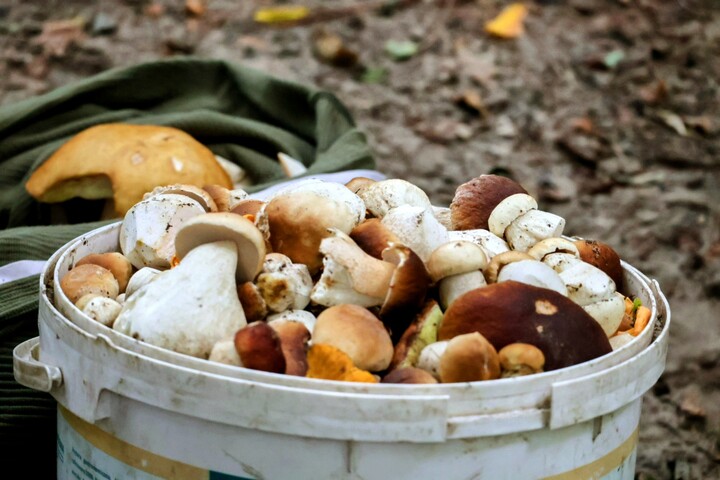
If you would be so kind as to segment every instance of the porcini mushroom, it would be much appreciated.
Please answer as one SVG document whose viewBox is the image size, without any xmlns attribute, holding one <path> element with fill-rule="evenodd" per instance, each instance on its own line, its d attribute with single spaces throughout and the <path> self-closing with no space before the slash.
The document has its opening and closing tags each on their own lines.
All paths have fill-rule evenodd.
<svg viewBox="0 0 720 480">
<path fill-rule="evenodd" d="M 234 344 L 240 358 L 243 366 L 251 369 L 275 373 L 284 373 L 286 369 L 286 363 L 285 356 L 282 349 L 280 338 L 275 330 L 270 326 L 264 322 L 259 321 L 251 323 L 238 330 L 234 337 Z"/>
<path fill-rule="evenodd" d="M 365 206 L 362 200 L 342 184 L 310 179 L 304 180 L 285 189 L 273 196 L 258 214 L 258 223 L 266 223 L 270 243 L 274 252 L 281 253 L 291 258 L 293 262 L 307 265 L 311 275 L 317 273 L 322 265 L 322 255 L 319 250 L 321 241 L 330 234 L 328 229 L 333 228 L 347 234 L 365 218 Z"/>
<path fill-rule="evenodd" d="M 455 195 L 450 205 L 453 230 L 489 229 L 488 220 L 493 210 L 502 200 L 511 195 L 519 193 L 527 194 L 526 190 L 518 183 L 508 178 L 496 175 L 482 175 L 456 187 Z"/>
<path fill-rule="evenodd" d="M 498 350 L 512 343 L 529 343 L 539 348 L 544 354 L 548 371 L 573 365 L 601 356 L 612 351 L 607 336 L 598 323 L 581 307 L 566 297 L 554 291 L 513 281 L 506 281 L 468 292 L 456 300 L 446 311 L 438 332 L 438 340 L 448 340 L 458 335 L 474 332 L 480 333 Z"/>
<path fill-rule="evenodd" d="M 514 194 L 502 200 L 491 213 L 488 222 L 490 231 L 496 235 L 505 239 L 511 249 L 524 252 L 539 241 L 551 237 L 559 237 L 562 233 L 566 222 L 562 217 L 546 212 L 537 209 L 537 202 L 528 194 Z"/>
<path fill-rule="evenodd" d="M 133 272 L 133 267 L 129 260 L 119 252 L 101 253 L 89 254 L 78 261 L 75 265 L 76 267 L 85 264 L 94 264 L 108 269 L 113 275 L 118 282 L 118 288 L 120 293 L 124 293 Z"/>
<path fill-rule="evenodd" d="M 502 377 L 505 378 L 529 375 L 542 372 L 545 362 L 545 358 L 541 350 L 533 345 L 522 343 L 512 343 L 504 347 L 498 352 L 498 356 L 502 371 Z"/>
<path fill-rule="evenodd" d="M 431 209 L 418 206 L 402 205 L 387 212 L 382 219 L 382 224 L 392 232 L 398 238 L 400 242 L 412 249 L 423 261 L 427 262 L 432 252 L 440 245 L 448 241 L 448 231 L 437 220 L 434 216 Z"/>
<path fill-rule="evenodd" d="M 579 252 L 579 257 L 584 261 L 598 268 L 607 274 L 614 282 L 618 290 L 622 290 L 623 282 L 623 270 L 619 254 L 609 245 L 601 241 L 581 239 L 573 241 Z"/>
<path fill-rule="evenodd" d="M 179 231 L 176 238 L 176 250 L 181 260 L 178 266 L 160 274 L 152 281 L 129 297 L 112 328 L 154 345 L 201 358 L 207 358 L 216 342 L 231 336 L 246 324 L 246 319 L 236 291 L 236 282 L 242 282 L 254 278 L 260 269 L 265 252 L 262 236 L 253 223 L 232 213 L 207 213 L 196 217 L 184 225 Z"/>
<path fill-rule="evenodd" d="M 313 344 L 321 344 L 332 345 L 344 352 L 351 358 L 354 365 L 361 369 L 373 372 L 385 370 L 389 365 L 393 356 L 393 347 L 390 336 L 381 321 L 367 309 L 356 305 L 344 304 L 331 307 L 320 313 L 312 333 Z"/>
<path fill-rule="evenodd" d="M 262 271 L 257 277 L 255 282 L 270 312 L 278 313 L 287 310 L 302 310 L 310 303 L 310 295 L 313 285 L 307 266 L 301 264 L 293 263 L 289 257 L 278 253 L 268 253 L 265 258 Z"/>
<path fill-rule="evenodd" d="M 391 210 L 397 207 L 404 206 L 414 206 L 423 209 L 431 209 L 432 205 L 426 193 L 421 189 L 415 185 L 405 180 L 399 179 L 387 179 L 366 184 L 357 191 L 358 196 L 362 199 L 367 209 L 373 216 L 382 219 Z"/>
<path fill-rule="evenodd" d="M 89 294 L 94 294 L 114 299 L 119 293 L 119 287 L 118 282 L 110 270 L 94 264 L 86 264 L 77 266 L 64 275 L 60 282 L 60 288 L 70 301 L 74 304 L 82 297 Z"/>
<path fill-rule="evenodd" d="M 440 357 L 438 371 L 441 383 L 446 383 L 480 381 L 500 378 L 500 365 L 497 352 L 490 342 L 477 331 L 465 334 L 458 335 L 449 340 L 444 352 Z"/>
<path fill-rule="evenodd" d="M 470 290 L 486 286 L 486 281 L 482 271 L 488 265 L 488 256 L 483 248 L 471 242 L 460 240 L 445 243 L 436 248 L 430 256 L 427 265 L 432 281 L 438 285 L 438 291 L 440 304 L 444 310 L 458 297 Z"/>
</svg>

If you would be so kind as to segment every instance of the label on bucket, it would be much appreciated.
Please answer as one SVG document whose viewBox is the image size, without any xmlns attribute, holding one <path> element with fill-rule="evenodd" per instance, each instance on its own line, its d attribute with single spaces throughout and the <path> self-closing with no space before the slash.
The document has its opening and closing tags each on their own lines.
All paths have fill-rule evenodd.
<svg viewBox="0 0 720 480">
<path fill-rule="evenodd" d="M 57 479 L 62 480 L 122 480 L 127 479 L 150 480 L 168 478 L 188 480 L 252 480 L 251 478 L 230 475 L 203 469 L 162 457 L 129 444 L 80 419 L 67 410 L 59 406 L 57 418 Z"/>
</svg>

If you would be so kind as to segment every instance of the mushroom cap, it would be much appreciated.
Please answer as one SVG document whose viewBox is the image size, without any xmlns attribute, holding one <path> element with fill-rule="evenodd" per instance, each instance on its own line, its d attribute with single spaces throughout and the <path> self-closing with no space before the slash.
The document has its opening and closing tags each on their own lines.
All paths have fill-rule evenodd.
<svg viewBox="0 0 720 480">
<path fill-rule="evenodd" d="M 345 184 L 346 188 L 350 189 L 352 192 L 357 194 L 360 189 L 372 183 L 377 181 L 368 177 L 358 176 L 351 179 Z"/>
<path fill-rule="evenodd" d="M 189 184 L 201 187 L 207 184 L 217 184 L 232 188 L 230 178 L 209 149 L 184 132 L 175 128 L 152 125 L 136 125 L 112 123 L 94 126 L 80 132 L 63 145 L 34 172 L 26 184 L 27 191 L 35 198 L 43 202 L 60 202 L 76 197 L 92 199 L 113 197 L 116 214 L 121 217 L 148 192 L 159 185 L 178 184 Z"/>
<path fill-rule="evenodd" d="M 531 196 L 527 194 L 519 193 L 505 198 L 494 208 L 488 220 L 489 230 L 494 234 L 499 237 L 507 238 L 505 234 L 507 229 L 514 221 L 530 211 L 538 208 L 537 201 Z"/>
<path fill-rule="evenodd" d="M 307 373 L 308 366 L 307 361 L 307 349 L 311 334 L 304 324 L 296 321 L 282 319 L 278 319 L 266 323 L 275 330 L 280 340 L 282 352 L 285 358 L 286 368 L 284 373 L 288 375 L 303 376 Z"/>
<path fill-rule="evenodd" d="M 319 314 L 312 334 L 313 344 L 322 344 L 331 345 L 346 353 L 352 360 L 354 365 L 363 370 L 372 371 L 381 371 L 386 369 L 390 363 L 393 355 L 393 346 L 389 335 L 382 322 L 366 308 L 350 304 L 343 304 L 328 308 Z"/>
<path fill-rule="evenodd" d="M 243 216 L 246 215 L 250 215 L 254 217 L 258 215 L 258 213 L 266 203 L 262 200 L 251 198 L 247 198 L 237 202 L 230 210 L 230 212 Z"/>
<path fill-rule="evenodd" d="M 510 250 L 511 251 L 504 252 L 494 256 L 490 261 L 484 271 L 485 277 L 488 283 L 493 283 L 497 282 L 498 276 L 501 270 L 507 265 L 524 260 L 535 260 L 526 253 Z"/>
<path fill-rule="evenodd" d="M 377 218 L 368 218 L 353 229 L 349 235 L 363 251 L 378 259 L 382 259 L 382 251 L 386 249 L 390 243 L 399 242 L 398 237 L 392 232 Z"/>
<path fill-rule="evenodd" d="M 120 294 L 124 292 L 131 277 L 133 272 L 133 266 L 125 256 L 118 252 L 101 253 L 89 254 L 78 261 L 75 265 L 76 267 L 85 264 L 91 264 L 98 265 L 109 270 L 117 280 Z"/>
<path fill-rule="evenodd" d="M 64 275 L 60 282 L 60 286 L 63 292 L 74 305 L 81 297 L 89 294 L 95 294 L 113 299 L 119 294 L 119 289 L 118 282 L 110 270 L 94 264 L 86 264 L 77 266 Z"/>
<path fill-rule="evenodd" d="M 477 332 L 472 332 L 456 336 L 449 340 L 446 348 L 439 361 L 439 375 L 442 383 L 481 381 L 495 379 L 500 377 L 500 365 L 497 351 L 493 346 L 484 336 Z"/>
<path fill-rule="evenodd" d="M 382 219 L 382 224 L 398 237 L 399 241 L 411 248 L 424 262 L 428 260 L 432 252 L 440 245 L 448 241 L 448 231 L 437 220 L 432 213 L 432 209 L 409 205 L 401 205 L 390 210 Z"/>
<path fill-rule="evenodd" d="M 267 317 L 268 313 L 267 305 L 257 285 L 252 282 L 248 281 L 238 285 L 237 290 L 238 296 L 247 321 L 250 323 L 263 320 Z"/>
<path fill-rule="evenodd" d="M 362 188 L 358 190 L 357 194 L 363 201 L 368 211 L 375 217 L 382 218 L 392 209 L 403 205 L 420 207 L 423 209 L 431 209 L 432 205 L 426 193 L 419 187 L 405 180 L 399 179 L 387 179 L 366 184 Z"/>
<path fill-rule="evenodd" d="M 322 265 L 322 255 L 319 250 L 321 241 L 330 235 L 328 228 L 335 228 L 347 234 L 364 219 L 365 207 L 361 199 L 341 184 L 316 180 L 305 180 L 282 191 L 269 200 L 262 213 L 266 218 L 269 231 L 269 238 L 273 251 L 285 254 L 295 262 L 307 265 L 311 274 L 317 273 Z"/>
<path fill-rule="evenodd" d="M 623 280 L 623 271 L 620 257 L 616 251 L 608 244 L 595 240 L 577 240 L 574 243 L 578 250 L 580 259 L 598 268 L 606 273 L 613 281 L 619 290 L 622 290 Z"/>
<path fill-rule="evenodd" d="M 241 189 L 230 190 L 220 185 L 205 185 L 203 189 L 212 199 L 216 206 L 216 211 L 231 211 L 240 202 L 248 198 L 248 193 Z"/>
<path fill-rule="evenodd" d="M 382 378 L 381 383 L 404 384 L 435 384 L 439 382 L 427 371 L 413 367 L 404 367 L 393 370 Z"/>
<path fill-rule="evenodd" d="M 549 237 L 538 242 L 527 250 L 528 254 L 537 260 L 543 261 L 546 255 L 557 253 L 566 253 L 573 254 L 580 259 L 579 252 L 577 247 L 573 241 L 560 237 Z"/>
<path fill-rule="evenodd" d="M 211 194 L 203 188 L 194 185 L 180 184 L 158 186 L 144 195 L 143 200 L 157 195 L 164 194 L 174 194 L 183 195 L 191 198 L 199 203 L 204 208 L 206 212 L 211 212 L 218 211 L 218 207 Z M 219 188 L 223 188 L 225 187 L 215 186 Z"/>
<path fill-rule="evenodd" d="M 565 296 L 569 294 L 566 286 L 559 274 L 550 267 L 540 261 L 527 259 L 514 262 L 504 266 L 497 275 L 497 282 L 501 282 L 511 280 L 553 290 Z"/>
<path fill-rule="evenodd" d="M 541 350 L 533 345 L 522 343 L 512 343 L 502 348 L 498 353 L 499 358 L 503 373 L 502 377 L 516 376 L 542 372 L 545 362 L 545 358 Z"/>
<path fill-rule="evenodd" d="M 390 329 L 391 335 L 395 340 L 399 339 L 425 301 L 425 297 L 430 283 L 430 279 L 424 264 L 420 258 L 407 246 L 399 244 L 392 244 L 382 252 L 383 260 L 396 265 L 390 281 L 389 287 L 380 311 L 380 317 L 385 325 Z"/>
<path fill-rule="evenodd" d="M 423 309 L 406 329 L 403 333 L 399 341 L 395 345 L 393 358 L 389 368 L 392 369 L 415 366 L 422 350 L 428 345 L 437 341 L 437 332 L 438 326 L 442 320 L 443 314 L 438 304 L 433 300 L 428 300 Z"/>
<path fill-rule="evenodd" d="M 484 229 L 474 229 L 470 230 L 452 230 L 448 231 L 448 240 L 464 240 L 469 241 L 483 247 L 490 258 L 501 253 L 509 251 L 510 249 L 505 240 Z"/>
<path fill-rule="evenodd" d="M 263 321 L 251 323 L 237 331 L 234 337 L 234 341 L 235 347 L 240 357 L 243 366 L 251 369 L 277 373 L 284 373 L 286 369 L 286 363 L 284 354 L 282 350 L 281 341 L 276 331 L 270 326 Z"/>
<path fill-rule="evenodd" d="M 197 216 L 190 219 L 178 230 L 175 240 L 175 248 L 177 257 L 181 259 L 190 251 L 199 245 L 214 242 L 228 240 L 236 243 L 238 256 L 236 278 L 239 283 L 253 280 L 260 271 L 265 255 L 265 243 L 262 235 L 255 225 L 250 221 L 241 216 L 227 212 L 216 212 Z"/>
<path fill-rule="evenodd" d="M 547 371 L 573 365 L 590 360 L 610 352 L 611 348 L 605 333 L 598 323 L 578 305 L 569 299 L 554 291 L 512 281 L 507 281 L 470 291 L 453 302 L 446 312 L 438 332 L 438 340 L 447 340 L 466 333 L 479 332 L 498 350 L 511 343 L 529 343 L 539 348 L 545 354 Z"/>
<path fill-rule="evenodd" d="M 453 230 L 489 229 L 488 220 L 494 208 L 505 198 L 514 194 L 527 192 L 520 184 L 508 178 L 496 175 L 481 175 L 457 187 L 454 197 L 450 205 Z"/>
<path fill-rule="evenodd" d="M 463 240 L 455 240 L 443 244 L 436 248 L 431 254 L 427 264 L 428 271 L 433 284 L 444 278 L 450 276 L 469 272 L 475 270 L 483 270 L 488 264 L 489 259 L 487 254 L 483 248 L 475 243 Z"/>
</svg>

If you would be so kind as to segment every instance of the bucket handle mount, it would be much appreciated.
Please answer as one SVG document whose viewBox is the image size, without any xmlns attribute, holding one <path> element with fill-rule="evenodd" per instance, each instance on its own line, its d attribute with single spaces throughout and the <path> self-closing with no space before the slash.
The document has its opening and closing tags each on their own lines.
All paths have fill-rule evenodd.
<svg viewBox="0 0 720 480">
<path fill-rule="evenodd" d="M 14 376 L 17 382 L 32 389 L 44 392 L 50 392 L 63 384 L 62 370 L 58 367 L 46 364 L 38 360 L 40 344 L 39 337 L 35 337 L 21 343 L 14 348 L 13 353 L 13 364 Z"/>
</svg>

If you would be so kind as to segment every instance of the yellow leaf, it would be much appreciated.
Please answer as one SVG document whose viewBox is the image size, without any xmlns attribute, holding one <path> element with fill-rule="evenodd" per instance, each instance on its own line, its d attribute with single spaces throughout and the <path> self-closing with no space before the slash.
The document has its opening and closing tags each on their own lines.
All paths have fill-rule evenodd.
<svg viewBox="0 0 720 480">
<path fill-rule="evenodd" d="M 486 32 L 494 36 L 502 38 L 516 38 L 523 34 L 524 30 L 523 26 L 523 22 L 527 14 L 527 9 L 522 3 L 515 3 L 508 6 L 496 17 L 485 25 Z"/>
<path fill-rule="evenodd" d="M 310 12 L 308 8 L 303 6 L 291 6 L 274 7 L 262 9 L 255 11 L 254 20 L 259 23 L 277 23 L 298 21 L 308 16 Z"/>
</svg>

